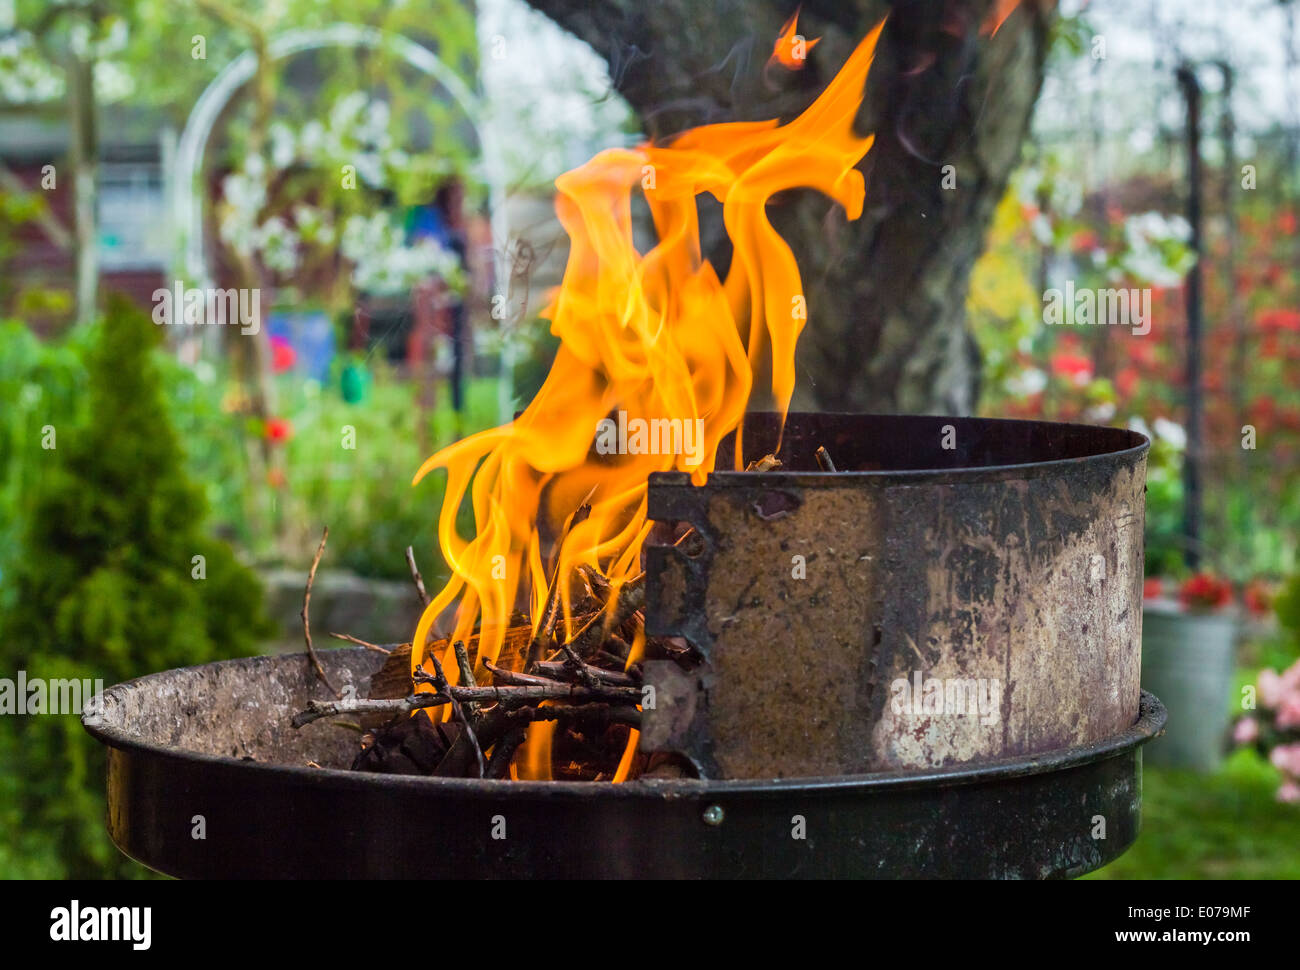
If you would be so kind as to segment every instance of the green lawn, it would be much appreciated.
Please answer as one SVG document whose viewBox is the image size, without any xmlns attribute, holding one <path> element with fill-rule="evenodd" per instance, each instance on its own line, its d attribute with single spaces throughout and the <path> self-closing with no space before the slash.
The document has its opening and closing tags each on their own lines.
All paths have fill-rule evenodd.
<svg viewBox="0 0 1300 970">
<path fill-rule="evenodd" d="M 1273 799 L 1278 783 L 1278 773 L 1252 750 L 1239 750 L 1213 775 L 1156 768 L 1143 769 L 1143 816 L 1141 832 L 1135 844 L 1118 860 L 1085 878 L 1122 879 L 1300 879 L 1300 805 L 1283 805 Z"/>
</svg>

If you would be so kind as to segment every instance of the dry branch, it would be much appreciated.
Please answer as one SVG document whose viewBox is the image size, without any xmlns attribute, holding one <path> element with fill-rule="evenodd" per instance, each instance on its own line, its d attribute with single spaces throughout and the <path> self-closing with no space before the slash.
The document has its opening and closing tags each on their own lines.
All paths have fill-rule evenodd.
<svg viewBox="0 0 1300 970">
<path fill-rule="evenodd" d="M 372 651 L 386 655 L 391 654 L 393 650 L 401 646 L 405 646 L 409 648 L 409 644 L 375 644 L 361 639 L 348 634 L 342 634 L 335 632 L 331 632 L 328 636 L 364 647 Z"/>
<path fill-rule="evenodd" d="M 484 778 L 486 770 L 486 763 L 483 751 L 476 734 L 474 724 L 475 719 L 457 697 L 450 693 L 450 686 L 440 661 L 435 653 L 429 656 L 435 670 L 435 676 L 429 680 L 436 692 L 449 695 L 454 715 L 462 724 L 466 737 L 471 745 L 476 758 L 478 773 L 478 777 Z M 416 669 L 416 675 L 424 672 L 421 664 Z M 463 653 L 464 645 L 458 642 L 458 646 Z M 472 673 L 468 684 L 473 685 Z"/>
<path fill-rule="evenodd" d="M 326 545 L 329 527 L 325 527 L 321 539 L 310 568 L 305 588 L 303 606 L 300 614 L 302 621 L 307 653 L 317 675 L 324 684 L 338 697 L 342 696 L 340 692 L 331 682 L 325 673 L 314 649 L 310 631 L 309 611 L 311 594 L 315 576 Z"/>
<path fill-rule="evenodd" d="M 414 583 L 423 606 L 427 607 L 430 603 L 430 599 L 415 560 L 412 546 L 407 546 L 405 552 L 406 560 Z"/>
<path fill-rule="evenodd" d="M 348 713 L 397 715 L 453 702 L 494 703 L 510 707 L 517 707 L 547 700 L 563 700 L 577 703 L 588 702 L 620 703 L 633 706 L 640 703 L 642 693 L 639 688 L 608 685 L 593 688 L 576 684 L 546 683 L 540 684 L 469 687 L 451 686 L 440 691 L 413 694 L 399 699 L 348 699 L 336 701 L 309 701 L 307 709 L 295 715 L 292 720 L 295 727 L 301 727 L 318 719 Z"/>
</svg>

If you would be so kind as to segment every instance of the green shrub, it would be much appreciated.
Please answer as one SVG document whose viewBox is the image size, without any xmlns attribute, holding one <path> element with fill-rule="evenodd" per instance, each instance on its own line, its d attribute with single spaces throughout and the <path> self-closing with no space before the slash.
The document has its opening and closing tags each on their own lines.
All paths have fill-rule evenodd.
<svg viewBox="0 0 1300 970">
<path fill-rule="evenodd" d="M 21 552 L 4 578 L 14 593 L 0 618 L 0 671 L 9 678 L 26 669 L 29 678 L 91 678 L 110 684 L 151 672 L 251 653 L 258 639 L 275 631 L 262 614 L 261 591 L 253 574 L 238 563 L 229 547 L 206 534 L 204 492 L 185 472 L 185 455 L 169 417 L 154 351 L 161 332 L 125 301 L 113 301 L 87 358 L 84 419 L 56 426 L 56 448 L 42 449 L 39 439 L 24 442 L 29 478 Z M 103 830 L 103 754 L 72 715 L 0 717 L 0 757 L 4 758 L 3 830 L 0 834 L 0 863 L 9 874 L 85 877 L 137 870 L 111 847 Z"/>
</svg>

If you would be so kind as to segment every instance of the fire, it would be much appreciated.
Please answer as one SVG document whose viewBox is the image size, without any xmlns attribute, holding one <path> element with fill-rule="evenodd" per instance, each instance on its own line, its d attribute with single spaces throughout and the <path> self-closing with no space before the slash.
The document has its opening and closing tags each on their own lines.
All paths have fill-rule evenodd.
<svg viewBox="0 0 1300 970">
<path fill-rule="evenodd" d="M 411 666 L 422 663 L 434 624 L 455 604 L 452 644 L 479 630 L 478 661 L 498 661 L 514 610 L 526 606 L 536 633 L 553 583 L 559 583 L 563 636 L 573 636 L 579 623 L 570 610 L 576 570 L 593 567 L 610 580 L 612 603 L 622 585 L 640 574 L 640 551 L 651 525 L 646 516 L 647 476 L 654 471 L 682 470 L 701 485 L 714 466 L 718 444 L 742 422 L 759 362 L 770 354 L 772 394 L 784 414 L 795 386 L 794 350 L 807 316 L 800 276 L 793 253 L 768 220 L 765 207 L 775 193 L 798 187 L 813 187 L 840 203 L 851 220 L 862 214 L 864 181 L 855 167 L 873 143 L 852 130 L 882 24 L 863 39 L 834 80 L 803 114 L 782 127 L 775 121 L 716 124 L 687 131 L 666 143 L 606 151 L 557 180 L 557 212 L 571 245 L 563 279 L 544 314 L 562 345 L 540 393 L 514 422 L 461 440 L 428 458 L 413 481 L 445 468 L 446 490 L 438 525 L 439 544 L 453 575 L 425 609 L 414 634 Z M 621 417 L 663 431 L 660 441 L 678 441 L 673 427 L 698 433 L 700 447 L 632 449 L 630 433 L 625 454 L 600 454 L 596 437 Z M 724 280 L 700 251 L 697 198 L 706 193 L 720 200 L 734 255 Z M 518 778 L 549 778 L 552 724 L 536 723 L 513 767 Z M 638 190 L 649 208 L 658 242 L 642 255 L 633 242 L 633 196 Z M 462 538 L 456 522 L 467 496 L 474 516 L 474 537 Z M 627 778 L 636 737 L 634 731 L 615 780 Z M 455 659 L 441 657 L 450 683 L 459 681 Z M 629 665 L 644 651 L 644 634 L 632 644 Z"/>
<path fill-rule="evenodd" d="M 783 26 L 774 45 L 773 53 L 769 60 L 769 64 L 778 63 L 790 70 L 801 70 L 804 66 L 807 54 L 819 42 L 820 38 L 806 40 L 798 33 L 797 20 L 801 8 L 797 8 Z"/>
<path fill-rule="evenodd" d="M 990 36 L 995 36 L 1007 19 L 1019 6 L 1021 0 L 996 0 L 980 27 L 980 33 Z"/>
</svg>

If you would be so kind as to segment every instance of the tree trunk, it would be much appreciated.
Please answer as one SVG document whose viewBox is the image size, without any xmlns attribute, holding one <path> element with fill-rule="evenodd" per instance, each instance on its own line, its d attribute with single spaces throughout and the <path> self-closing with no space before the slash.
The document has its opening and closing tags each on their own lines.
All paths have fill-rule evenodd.
<svg viewBox="0 0 1300 970">
<path fill-rule="evenodd" d="M 851 224 L 825 200 L 804 192 L 793 204 L 773 205 L 772 220 L 791 245 L 802 269 L 810 322 L 800 340 L 795 407 L 858 411 L 970 413 L 978 397 L 979 353 L 966 327 L 965 301 L 969 278 L 997 202 L 1017 161 L 1043 77 L 1051 4 L 1025 0 L 992 37 L 987 22 L 996 0 L 897 0 L 890 9 L 878 0 L 805 0 L 798 33 L 821 39 L 799 72 L 766 65 L 779 30 L 795 4 L 776 0 L 528 0 L 607 58 L 614 85 L 640 115 L 650 137 L 661 137 L 701 123 L 795 116 L 821 91 L 860 38 L 887 12 L 891 13 L 867 85 L 859 129 L 874 131 L 877 140 L 862 165 L 868 183 L 864 215 Z M 727 249 L 716 217 L 703 242 L 722 271 Z"/>
<path fill-rule="evenodd" d="M 74 208 L 76 322 L 82 325 L 94 319 L 97 309 L 98 269 L 97 231 L 98 143 L 94 79 L 95 63 L 92 57 L 69 52 L 66 74 L 68 97 Z"/>
</svg>

